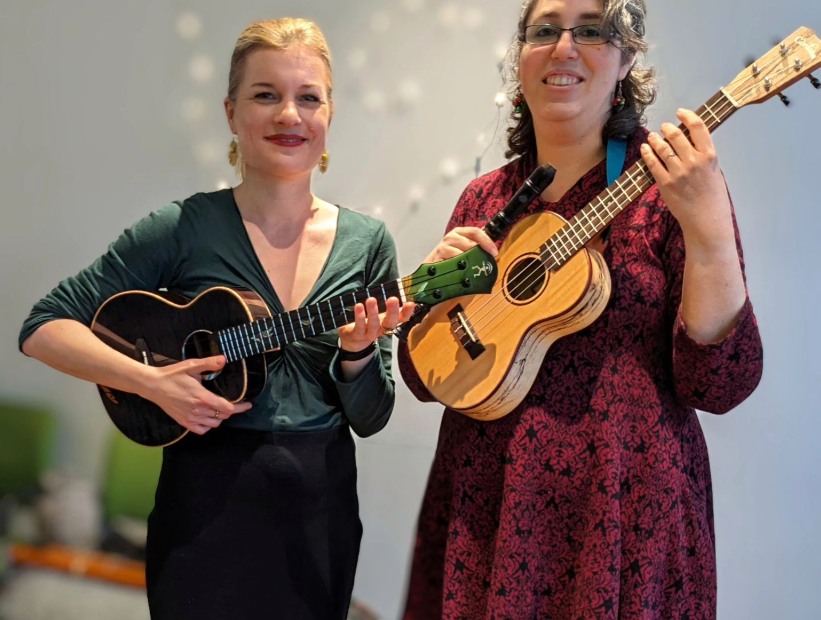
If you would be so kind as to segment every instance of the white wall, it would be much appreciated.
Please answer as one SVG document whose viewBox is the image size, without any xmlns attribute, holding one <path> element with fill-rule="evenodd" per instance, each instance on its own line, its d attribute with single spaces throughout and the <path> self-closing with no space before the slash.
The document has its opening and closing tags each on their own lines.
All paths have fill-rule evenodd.
<svg viewBox="0 0 821 620">
<path fill-rule="evenodd" d="M 371 213 L 378 207 L 397 239 L 403 272 L 414 268 L 438 238 L 457 196 L 472 176 L 464 173 L 448 185 L 439 181 L 441 161 L 451 156 L 468 168 L 483 149 L 476 137 L 492 135 L 497 112 L 492 99 L 500 87 L 497 47 L 508 41 L 517 21 L 518 1 L 364 0 L 354 3 L 328 0 L 214 1 L 5 0 L 0 10 L 0 181 L 3 193 L 0 232 L 0 396 L 46 402 L 61 413 L 60 465 L 91 477 L 100 473 L 103 440 L 110 430 L 93 387 L 57 374 L 16 353 L 17 329 L 33 303 L 55 283 L 91 262 L 125 226 L 164 203 L 234 179 L 224 157 L 230 137 L 221 112 L 228 62 L 234 41 L 245 25 L 257 18 L 295 14 L 313 18 L 324 28 L 335 56 L 335 115 L 331 132 L 331 170 L 314 185 L 321 197 Z M 821 201 L 817 173 L 821 95 L 805 80 L 787 92 L 794 104 L 786 110 L 777 100 L 741 111 L 715 134 L 721 161 L 733 194 L 746 252 L 748 281 L 765 345 L 765 375 L 756 393 L 728 417 L 702 416 L 713 465 L 719 569 L 719 614 L 725 620 L 817 617 L 815 590 L 821 576 L 821 555 L 818 438 L 821 424 L 815 388 L 821 383 L 820 338 L 815 309 L 821 302 L 815 247 L 821 231 Z M 680 106 L 695 108 L 737 75 L 747 57 L 757 57 L 801 25 L 821 30 L 821 4 L 808 0 L 651 2 L 649 38 L 664 90 L 650 117 L 654 129 Z M 366 530 L 355 593 L 388 618 L 395 618 L 401 607 L 415 520 L 435 444 L 441 408 L 416 403 L 402 385 L 392 424 L 376 437 L 358 443 L 362 512 Z M 202 34 L 192 42 L 178 37 L 174 23 L 182 11 L 195 11 L 203 20 Z M 213 78 L 199 82 L 191 77 L 188 64 L 198 54 L 213 60 Z M 409 214 L 409 192 L 415 184 L 429 189 L 416 215 Z M 502 163 L 499 139 L 484 162 L 484 171 Z M 388 103 L 379 112 L 379 92 Z"/>
</svg>

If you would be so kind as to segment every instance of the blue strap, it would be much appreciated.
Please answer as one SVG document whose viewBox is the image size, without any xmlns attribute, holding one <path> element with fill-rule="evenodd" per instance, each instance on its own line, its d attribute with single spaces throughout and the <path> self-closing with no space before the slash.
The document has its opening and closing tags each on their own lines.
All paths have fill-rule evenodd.
<svg viewBox="0 0 821 620">
<path fill-rule="evenodd" d="M 606 160 L 607 172 L 607 185 L 610 186 L 620 177 L 623 171 L 626 157 L 627 144 L 625 141 L 608 139 Z"/>
</svg>

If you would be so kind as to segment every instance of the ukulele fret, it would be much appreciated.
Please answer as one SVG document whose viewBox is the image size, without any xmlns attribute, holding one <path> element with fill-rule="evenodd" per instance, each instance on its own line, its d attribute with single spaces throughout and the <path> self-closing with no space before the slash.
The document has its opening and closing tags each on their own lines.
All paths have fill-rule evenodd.
<svg viewBox="0 0 821 620">
<path fill-rule="evenodd" d="M 224 331 L 217 331 L 218 343 L 219 341 L 220 351 L 225 355 L 227 363 L 228 362 L 232 361 L 230 353 L 227 349 Z"/>
<path fill-rule="evenodd" d="M 281 346 L 278 334 L 276 328 L 275 322 L 272 319 L 271 329 L 270 327 L 269 334 L 270 334 L 270 331 L 273 331 L 274 336 L 276 339 L 276 348 L 281 348 Z M 270 339 L 270 335 L 269 336 L 269 341 Z"/>
<path fill-rule="evenodd" d="M 323 317 L 322 314 L 321 309 L 318 309 L 318 313 L 320 321 L 322 332 L 324 333 L 326 330 Z"/>
<path fill-rule="evenodd" d="M 259 342 L 261 343 L 263 351 L 264 351 L 270 348 L 270 336 L 269 339 L 269 344 L 267 347 L 265 344 L 265 339 L 259 321 L 256 321 L 255 323 L 259 337 Z"/>
<path fill-rule="evenodd" d="M 293 325 L 293 322 L 290 311 L 286 313 L 286 314 L 289 320 L 289 324 L 291 328 L 292 335 L 293 341 L 297 340 L 296 339 L 296 331 Z"/>
<path fill-rule="evenodd" d="M 328 303 L 329 308 L 331 315 L 331 319 L 333 323 L 334 329 L 336 329 L 337 325 L 332 305 L 331 301 L 329 298 Z"/>
<path fill-rule="evenodd" d="M 296 311 L 296 315 L 297 323 L 299 326 L 303 336 L 303 339 L 307 338 L 306 332 L 305 331 L 303 322 L 300 317 L 299 314 L 299 308 L 297 308 Z"/>
</svg>

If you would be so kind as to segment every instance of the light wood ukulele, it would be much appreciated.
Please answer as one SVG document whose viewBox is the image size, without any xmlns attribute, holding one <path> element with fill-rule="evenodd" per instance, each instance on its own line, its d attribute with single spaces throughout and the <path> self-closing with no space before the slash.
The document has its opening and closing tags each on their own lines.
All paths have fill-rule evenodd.
<svg viewBox="0 0 821 620">
<path fill-rule="evenodd" d="M 490 295 L 466 297 L 436 306 L 422 322 L 411 331 L 408 340 L 410 358 L 424 385 L 440 403 L 480 421 L 498 419 L 513 410 L 530 390 L 550 346 L 561 337 L 581 330 L 597 320 L 610 300 L 610 274 L 601 254 L 585 246 L 612 220 L 655 182 L 641 159 L 568 222 L 555 213 L 545 212 L 529 216 L 512 228 L 497 257 L 499 276 Z M 812 30 L 801 28 L 740 74 L 696 112 L 712 132 L 740 107 L 770 99 L 821 65 L 821 44 Z M 817 89 L 819 82 L 811 77 Z"/>
</svg>

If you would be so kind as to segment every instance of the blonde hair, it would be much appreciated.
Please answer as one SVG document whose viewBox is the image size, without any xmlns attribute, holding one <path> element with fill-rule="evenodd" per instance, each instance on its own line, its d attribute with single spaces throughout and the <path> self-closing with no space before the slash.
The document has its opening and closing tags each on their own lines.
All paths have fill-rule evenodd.
<svg viewBox="0 0 821 620">
<path fill-rule="evenodd" d="M 244 71 L 247 60 L 251 53 L 259 49 L 285 50 L 295 45 L 303 45 L 318 54 L 327 67 L 327 87 L 329 102 L 332 106 L 332 81 L 331 54 L 323 33 L 315 23 L 301 18 L 281 18 L 283 19 L 258 21 L 253 23 L 246 28 L 238 39 L 233 52 L 230 65 L 227 97 L 232 103 L 236 102 L 237 92 L 244 76 Z M 244 164 L 237 140 L 232 140 L 229 150 L 229 163 L 244 177 Z"/>
</svg>

